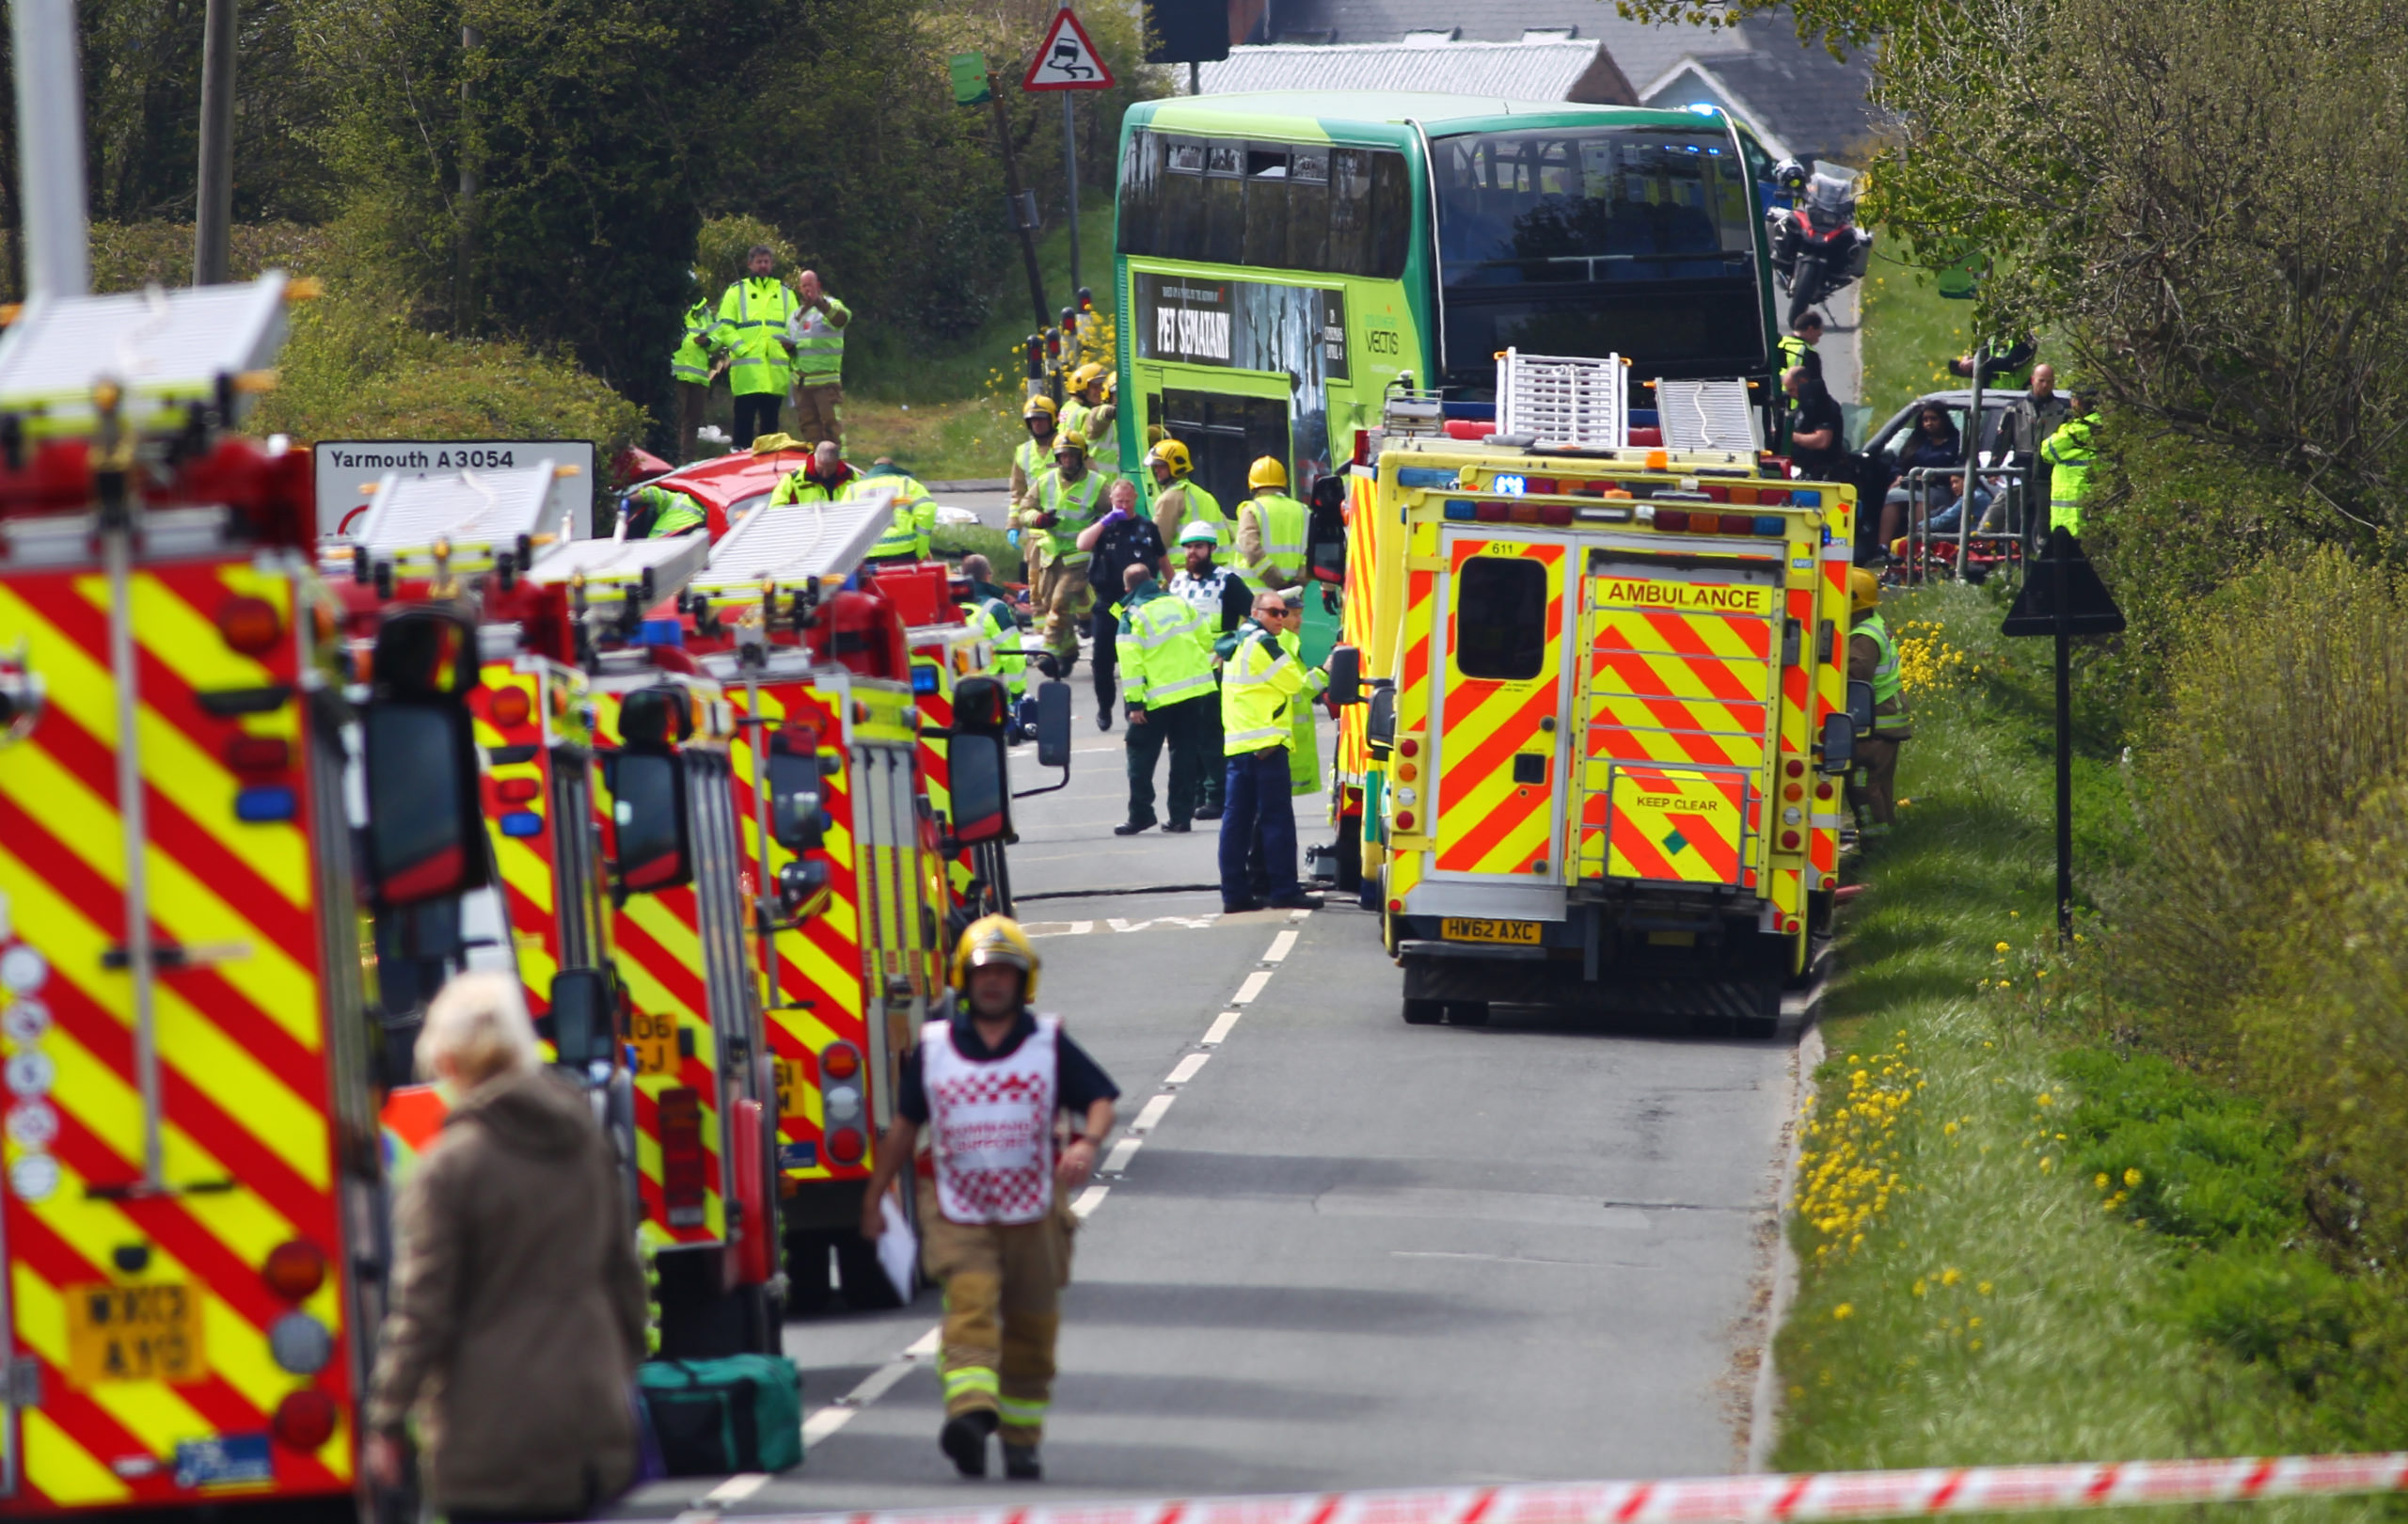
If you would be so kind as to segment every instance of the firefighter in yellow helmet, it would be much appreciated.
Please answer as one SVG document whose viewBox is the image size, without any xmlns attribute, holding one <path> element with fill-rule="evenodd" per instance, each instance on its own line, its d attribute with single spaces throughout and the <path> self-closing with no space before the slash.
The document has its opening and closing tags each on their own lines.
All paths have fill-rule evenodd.
<svg viewBox="0 0 2408 1524">
<path fill-rule="evenodd" d="M 1280 590 L 1302 583 L 1307 564 L 1309 514 L 1306 504 L 1287 494 L 1288 474 L 1278 459 L 1268 455 L 1259 458 L 1248 470 L 1248 484 L 1252 494 L 1235 512 L 1238 569 L 1259 587 Z"/>
<path fill-rule="evenodd" d="M 894 1119 L 881 1142 L 863 1208 L 861 1230 L 873 1239 L 883 1233 L 888 1190 L 927 1128 L 931 1146 L 915 1169 L 924 1263 L 945 1291 L 941 1362 L 946 1414 L 939 1445 L 965 1477 L 986 1475 L 989 1437 L 1000 1432 L 1006 1478 L 1040 1479 L 1039 1444 L 1054 1371 L 1061 1290 L 1069 1278 L 1071 1217 L 1067 1199 L 1088 1180 L 1114 1122 L 1118 1089 L 1093 1058 L 1064 1032 L 1060 1018 L 1034 1009 L 1040 960 L 1017 922 L 990 914 L 967 928 L 956 951 L 949 1013 L 928 1022 L 900 1072 Z M 1057 1151 L 1054 1118 L 1066 1108 L 1077 1121 L 1077 1135 Z"/>
<path fill-rule="evenodd" d="M 1912 736 L 1901 684 L 1898 647 L 1878 609 L 1880 583 L 1872 571 L 1859 567 L 1849 574 L 1851 623 L 1848 655 L 1848 680 L 1872 684 L 1875 700 L 1874 728 L 1856 741 L 1856 769 L 1850 772 L 1846 792 L 1857 818 L 1860 838 L 1869 840 L 1886 834 L 1895 819 L 1894 779 L 1901 743 Z"/>
<path fill-rule="evenodd" d="M 1050 467 L 1058 423 L 1058 406 L 1051 397 L 1032 396 L 1024 402 L 1022 417 L 1029 437 L 1019 443 L 1014 452 L 1009 476 L 1008 540 L 1022 554 L 1025 579 L 1032 586 L 1038 580 L 1043 565 L 1042 547 L 1047 537 L 1031 531 L 1027 521 L 1038 512 L 1035 497 L 1035 484 Z"/>
<path fill-rule="evenodd" d="M 1234 540 L 1233 528 L 1217 500 L 1193 475 L 1193 457 L 1188 445 L 1179 439 L 1166 437 L 1152 444 L 1143 460 L 1153 485 L 1152 516 L 1166 546 L 1185 544 L 1185 528 L 1194 522 L 1209 526 L 1214 536 L 1213 565 L 1227 567 L 1231 564 Z"/>
</svg>

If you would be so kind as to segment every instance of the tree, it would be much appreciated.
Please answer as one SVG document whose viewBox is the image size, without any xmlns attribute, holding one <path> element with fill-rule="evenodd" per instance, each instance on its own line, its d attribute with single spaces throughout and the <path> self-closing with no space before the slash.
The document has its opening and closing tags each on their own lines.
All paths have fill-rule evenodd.
<svg viewBox="0 0 2408 1524">
<path fill-rule="evenodd" d="M 1898 133 L 1876 167 L 1868 212 L 1927 250 L 1975 246 L 1992 256 L 1980 321 L 1988 332 L 2049 330 L 2078 375 L 2119 406 L 2250 468 L 2274 468 L 2302 483 L 2321 508 L 2314 533 L 2365 548 L 2393 545 L 2408 522 L 2397 486 L 2408 474 L 2408 173 L 2397 147 L 2408 135 L 2408 50 L 2369 40 L 2408 37 L 2408 0 L 2300 0 L 2273 9 L 2237 0 L 1795 0 L 1800 35 L 1877 40 L 1876 98 L 1894 115 Z M 1624 0 L 1624 12 L 1657 20 L 1700 9 L 1685 0 Z"/>
</svg>

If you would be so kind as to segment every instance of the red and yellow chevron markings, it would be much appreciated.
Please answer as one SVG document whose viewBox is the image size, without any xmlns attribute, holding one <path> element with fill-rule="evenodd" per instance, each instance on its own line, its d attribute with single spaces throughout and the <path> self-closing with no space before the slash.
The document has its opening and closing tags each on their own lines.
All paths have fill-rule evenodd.
<svg viewBox="0 0 2408 1524">
<path fill-rule="evenodd" d="M 1750 793 L 1744 773 L 1627 766 L 1615 768 L 1607 805 L 1609 827 L 1607 869 L 1608 877 L 1687 883 L 1753 884 L 1755 871 L 1746 864 L 1745 844 L 1750 833 Z"/>
<path fill-rule="evenodd" d="M 0 645 L 23 641 L 51 705 L 28 738 L 0 751 L 0 1017 L 9 1093 L 5 1143 L 11 1357 L 36 1363 L 42 1400 L 22 1410 L 23 1510 L 197 1503 L 211 1491 L 278 1496 L 348 1490 L 352 1397 L 326 1022 L 358 1015 L 325 1010 L 311 819 L 340 816 L 340 803 L 315 799 L 299 684 L 308 606 L 293 576 L 245 558 L 147 567 L 132 579 L 150 933 L 161 955 L 153 992 L 163 1191 L 144 1192 L 146 1119 L 135 1051 L 135 994 L 124 960 L 126 857 L 117 781 L 118 694 L 109 661 L 108 582 L 85 571 L 15 574 L 0 584 Z M 330 1354 L 314 1374 L 287 1371 L 269 1351 L 268 1329 L 298 1315 L 327 1336 Z M 292 1299 L 272 1291 L 262 1268 L 282 1245 L 308 1244 L 322 1273 Z M 94 1312 L 134 1318 L 157 1335 L 147 1356 Z M 214 1479 L 187 1462 L 214 1440 L 214 1453 L 246 1457 Z M 257 634 L 236 650 L 220 622 Z"/>
<path fill-rule="evenodd" d="M 779 1102 L 782 1174 L 793 1180 L 864 1177 L 871 1162 L 865 1140 L 848 1167 L 833 1164 L 823 1106 L 822 1055 L 834 1045 L 852 1044 L 857 1057 L 867 1054 L 852 780 L 842 745 L 841 703 L 802 682 L 763 682 L 753 689 L 731 686 L 730 697 L 740 706 L 756 704 L 758 716 L 791 727 L 815 727 L 821 739 L 819 754 L 841 764 L 821 779 L 823 805 L 832 822 L 815 854 L 828 868 L 828 890 L 800 929 L 777 933 L 768 1026 Z M 752 799 L 753 747 L 746 743 L 733 754 L 747 871 L 768 883 L 794 855 L 770 840 L 767 869 Z"/>
<path fill-rule="evenodd" d="M 725 1237 L 724 1172 L 719 1151 L 717 1046 L 711 1019 L 697 893 L 689 886 L 629 896 L 613 917 L 611 929 L 619 975 L 627 987 L 638 1063 L 634 1081 L 637 1160 L 642 1217 L 639 1231 L 647 1241 L 664 1246 L 718 1242 Z M 600 735 L 616 744 L 621 694 L 604 691 L 595 694 Z"/>
<path fill-rule="evenodd" d="M 1442 871 L 1532 875 L 1549 868 L 1551 811 L 1557 782 L 1553 775 L 1554 736 L 1539 723 L 1557 715 L 1561 671 L 1556 632 L 1561 628 L 1565 546 L 1560 543 L 1460 539 L 1450 547 L 1450 564 L 1458 582 L 1467 563 L 1478 557 L 1512 557 L 1542 564 L 1546 573 L 1545 655 L 1540 671 L 1529 680 L 1491 680 L 1463 675 L 1459 650 L 1450 648 L 1446 691 L 1441 700 L 1437 808 L 1439 842 L 1435 866 Z M 1545 753 L 1539 782 L 1516 781 L 1515 757 L 1528 750 Z"/>
</svg>

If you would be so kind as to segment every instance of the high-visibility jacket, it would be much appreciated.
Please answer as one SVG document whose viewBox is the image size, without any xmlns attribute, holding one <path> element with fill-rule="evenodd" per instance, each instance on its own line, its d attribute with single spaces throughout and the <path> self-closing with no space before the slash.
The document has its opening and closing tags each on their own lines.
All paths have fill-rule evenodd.
<svg viewBox="0 0 2408 1524">
<path fill-rule="evenodd" d="M 673 537 L 705 527 L 707 521 L 706 514 L 702 504 L 687 495 L 656 485 L 645 485 L 633 494 L 634 505 L 640 510 L 650 507 L 655 516 L 645 532 L 648 538 Z"/>
<path fill-rule="evenodd" d="M 911 558 L 926 561 L 932 555 L 932 538 L 937 520 L 937 504 L 922 484 L 909 474 L 894 473 L 859 478 L 863 492 L 891 486 L 896 492 L 890 522 L 868 554 L 868 559 Z"/>
<path fill-rule="evenodd" d="M 1319 793 L 1322 787 L 1317 747 L 1315 700 L 1326 690 L 1328 679 L 1325 670 L 1307 668 L 1306 686 L 1292 705 L 1290 717 L 1291 738 L 1289 754 L 1291 794 L 1303 795 Z M 1282 630 L 1278 637 L 1282 648 L 1301 664 L 1301 636 L 1295 631 Z"/>
<path fill-rule="evenodd" d="M 708 299 L 699 299 L 685 313 L 683 338 L 672 359 L 673 379 L 680 384 L 707 385 L 710 377 L 715 320 Z"/>
<path fill-rule="evenodd" d="M 1284 586 L 1301 581 L 1307 564 L 1309 511 L 1304 503 L 1282 493 L 1266 492 L 1256 495 L 1241 504 L 1237 514 L 1241 522 L 1250 509 L 1255 514 L 1261 544 L 1261 559 L 1250 564 L 1241 560 L 1241 569 L 1268 586 L 1267 569 L 1279 572 Z"/>
<path fill-rule="evenodd" d="M 1304 665 L 1264 627 L 1250 618 L 1240 629 L 1222 670 L 1221 700 L 1225 754 L 1251 754 L 1271 746 L 1291 747 L 1293 742 L 1293 733 L 1288 707 L 1307 684 Z"/>
<path fill-rule="evenodd" d="M 1155 500 L 1154 517 L 1165 544 L 1177 554 L 1180 533 L 1188 523 L 1202 522 L 1211 524 L 1217 537 L 1212 564 L 1227 568 L 1234 559 L 1234 525 L 1214 498 L 1191 477 L 1179 480 L 1163 488 Z M 1166 522 L 1166 515 L 1177 514 Z"/>
<path fill-rule="evenodd" d="M 1116 405 L 1106 402 L 1087 409 L 1078 426 L 1089 440 L 1089 463 L 1109 476 L 1120 475 L 1120 451 Z"/>
<path fill-rule="evenodd" d="M 1052 564 L 1084 570 L 1092 555 L 1077 547 L 1077 536 L 1095 522 L 1103 511 L 1105 478 L 1092 470 L 1085 471 L 1075 483 L 1065 484 L 1057 468 L 1051 468 L 1037 481 L 1034 495 L 1038 512 L 1057 515 L 1055 525 L 1046 531 L 1049 554 Z"/>
<path fill-rule="evenodd" d="M 2062 526 L 2077 537 L 2082 532 L 2082 510 L 2089 490 L 2089 476 L 2098 456 L 2093 433 L 2099 415 L 2092 413 L 2066 421 L 2043 442 L 2038 455 L 2051 466 L 2051 528 Z"/>
<path fill-rule="evenodd" d="M 1873 640 L 1878 653 L 1878 659 L 1871 680 L 1877 706 L 1899 697 L 1902 688 L 1899 653 L 1894 639 L 1879 612 L 1872 612 L 1852 627 L 1851 635 L 1863 635 Z"/>
<path fill-rule="evenodd" d="M 1011 609 L 1002 599 L 985 598 L 967 606 L 966 621 L 996 647 L 993 671 L 1004 679 L 1012 697 L 1016 700 L 1024 695 L 1026 658 L 1017 653 L 1024 638 Z"/>
<path fill-rule="evenodd" d="M 787 336 L 794 354 L 794 367 L 798 384 L 807 387 L 840 383 L 846 326 L 850 319 L 849 308 L 832 296 L 825 296 L 828 311 L 801 305 L 799 295 L 795 299 L 797 310 L 789 320 Z"/>
<path fill-rule="evenodd" d="M 1057 417 L 1057 434 L 1073 431 L 1086 434 L 1086 425 L 1092 407 L 1073 394 L 1062 403 Z M 1089 437 L 1089 450 L 1091 455 L 1096 442 Z"/>
<path fill-rule="evenodd" d="M 732 355 L 728 374 L 732 392 L 738 396 L 785 392 L 791 381 L 792 345 L 786 330 L 800 302 L 792 290 L 771 278 L 747 278 L 731 284 L 721 298 L 713 333 L 716 344 Z"/>
<path fill-rule="evenodd" d="M 778 484 L 769 500 L 770 506 L 803 505 L 849 500 L 863 495 L 867 488 L 861 474 L 849 469 L 833 490 L 810 476 L 806 468 L 790 473 Z"/>
<path fill-rule="evenodd" d="M 1212 638 L 1205 622 L 1186 600 L 1170 595 L 1150 580 L 1123 597 L 1116 651 L 1124 700 L 1133 708 L 1159 708 L 1209 697 L 1213 690 Z"/>
</svg>

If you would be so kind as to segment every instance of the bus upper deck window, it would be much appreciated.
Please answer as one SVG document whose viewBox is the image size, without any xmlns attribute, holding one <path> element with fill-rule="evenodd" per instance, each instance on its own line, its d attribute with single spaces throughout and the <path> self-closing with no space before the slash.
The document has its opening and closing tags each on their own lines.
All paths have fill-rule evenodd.
<svg viewBox="0 0 2408 1524">
<path fill-rule="evenodd" d="M 1548 602 L 1545 568 L 1540 562 L 1514 557 L 1475 556 L 1465 561 L 1454 584 L 1454 663 L 1465 677 L 1510 681 L 1536 678 L 1545 668 Z"/>
</svg>

